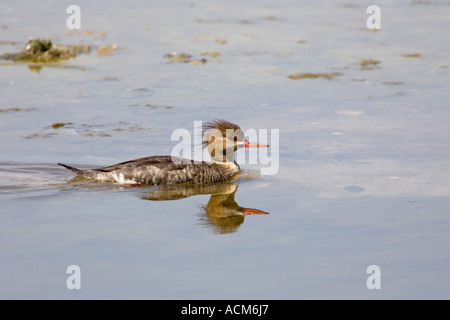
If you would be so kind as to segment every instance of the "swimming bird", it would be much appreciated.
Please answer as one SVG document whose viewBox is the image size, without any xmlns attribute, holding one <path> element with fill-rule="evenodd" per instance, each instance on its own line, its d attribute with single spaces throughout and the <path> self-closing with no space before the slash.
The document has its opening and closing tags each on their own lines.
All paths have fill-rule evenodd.
<svg viewBox="0 0 450 320">
<path fill-rule="evenodd" d="M 211 162 L 198 161 L 172 156 L 155 156 L 145 157 L 120 163 L 105 167 L 94 169 L 81 170 L 65 164 L 57 163 L 79 176 L 102 181 L 117 182 L 123 184 L 168 185 L 184 183 L 191 184 L 202 184 L 219 182 L 227 180 L 237 174 L 241 169 L 234 159 L 234 152 L 240 148 L 263 147 L 269 147 L 268 145 L 251 143 L 247 141 L 241 128 L 237 125 L 227 121 L 217 119 L 206 123 L 203 135 L 203 144 L 207 149 L 211 157 Z"/>
</svg>

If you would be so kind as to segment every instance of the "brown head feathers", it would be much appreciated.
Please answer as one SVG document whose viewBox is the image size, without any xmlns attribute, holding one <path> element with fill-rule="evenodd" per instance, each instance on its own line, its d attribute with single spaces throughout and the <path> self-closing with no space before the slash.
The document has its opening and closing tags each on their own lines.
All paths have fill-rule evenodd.
<svg viewBox="0 0 450 320">
<path fill-rule="evenodd" d="M 214 119 L 203 124 L 203 131 L 204 133 L 210 130 L 219 130 L 224 138 L 227 134 L 226 130 L 232 130 L 237 131 L 242 129 L 237 125 L 228 121 L 221 119 Z M 211 136 L 207 134 L 203 134 L 203 138 L 204 136 L 203 145 L 207 145 L 213 141 L 210 140 Z"/>
</svg>

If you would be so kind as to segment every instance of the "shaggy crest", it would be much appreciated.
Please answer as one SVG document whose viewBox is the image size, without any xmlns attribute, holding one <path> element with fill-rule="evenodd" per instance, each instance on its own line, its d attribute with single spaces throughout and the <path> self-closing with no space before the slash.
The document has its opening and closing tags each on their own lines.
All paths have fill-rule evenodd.
<svg viewBox="0 0 450 320">
<path fill-rule="evenodd" d="M 219 130 L 224 138 L 225 136 L 226 138 L 226 131 L 231 129 L 235 132 L 242 129 L 237 125 L 228 121 L 220 119 L 214 119 L 214 120 L 207 122 L 203 125 L 203 145 L 206 146 L 210 143 L 210 135 L 206 134 L 208 130 Z"/>
</svg>

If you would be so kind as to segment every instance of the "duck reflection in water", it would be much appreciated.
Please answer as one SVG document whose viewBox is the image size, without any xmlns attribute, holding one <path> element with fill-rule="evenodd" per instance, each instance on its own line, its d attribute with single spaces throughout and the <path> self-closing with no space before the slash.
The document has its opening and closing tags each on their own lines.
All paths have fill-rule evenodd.
<svg viewBox="0 0 450 320">
<path fill-rule="evenodd" d="M 238 186 L 234 181 L 225 182 L 206 185 L 198 185 L 186 186 L 180 185 L 161 187 L 157 190 L 145 194 L 142 199 L 155 201 L 176 200 L 198 195 L 212 194 L 207 204 L 201 207 L 201 221 L 207 226 L 212 228 L 215 233 L 223 234 L 236 232 L 239 227 L 243 222 L 247 215 L 262 214 L 267 214 L 269 213 L 257 209 L 240 207 L 235 200 L 235 196 Z"/>
</svg>

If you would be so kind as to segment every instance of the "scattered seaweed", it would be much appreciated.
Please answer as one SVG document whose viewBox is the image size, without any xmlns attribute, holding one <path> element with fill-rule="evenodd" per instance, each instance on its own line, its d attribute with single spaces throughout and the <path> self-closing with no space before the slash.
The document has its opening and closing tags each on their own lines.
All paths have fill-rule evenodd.
<svg viewBox="0 0 450 320">
<path fill-rule="evenodd" d="M 137 132 L 144 131 L 148 130 L 148 128 L 138 125 L 134 125 L 126 128 L 116 128 L 112 129 L 112 131 L 119 132 Z"/>
<path fill-rule="evenodd" d="M 204 64 L 208 62 L 205 58 L 197 59 L 191 59 L 191 55 L 186 53 L 182 53 L 172 52 L 174 53 L 169 53 L 164 55 L 163 57 L 168 59 L 171 60 L 167 63 L 187 63 L 195 65 Z"/>
<path fill-rule="evenodd" d="M 188 63 L 195 65 L 198 65 L 207 63 L 207 59 L 204 58 L 200 58 L 202 59 L 188 61 Z"/>
<path fill-rule="evenodd" d="M 272 56 L 277 57 L 283 57 L 292 55 L 294 53 L 291 51 L 285 51 L 283 52 L 279 52 L 272 54 Z"/>
<path fill-rule="evenodd" d="M 379 65 L 381 63 L 379 60 L 369 59 L 360 59 L 360 63 L 361 70 L 371 70 L 375 69 L 380 68 Z"/>
<path fill-rule="evenodd" d="M 153 109 L 173 109 L 173 106 L 163 106 L 148 104 L 145 105 L 145 106 L 150 108 Z"/>
<path fill-rule="evenodd" d="M 309 73 L 293 74 L 288 76 L 288 78 L 295 80 L 302 79 L 312 79 L 323 78 L 328 80 L 332 80 L 336 77 L 344 75 L 341 73 L 335 72 L 333 73 Z"/>
<path fill-rule="evenodd" d="M 38 133 L 34 133 L 24 137 L 22 138 L 27 139 L 44 138 L 51 138 L 56 136 L 58 134 L 54 133 L 48 133 L 42 134 Z"/>
<path fill-rule="evenodd" d="M 408 54 L 402 54 L 403 57 L 408 58 L 420 58 L 421 56 L 421 54 L 417 53 L 412 53 Z"/>
<path fill-rule="evenodd" d="M 174 108 L 173 106 L 165 105 L 147 104 L 144 105 L 144 106 L 151 109 L 155 110 L 159 109 L 160 110 L 170 110 Z M 132 104 L 128 106 L 131 107 L 139 107 L 142 105 L 136 104 Z"/>
<path fill-rule="evenodd" d="M 197 41 L 210 41 L 223 45 L 227 44 L 228 41 L 224 38 L 220 38 L 206 37 L 199 37 L 192 40 Z"/>
<path fill-rule="evenodd" d="M 350 81 L 359 82 L 365 82 L 368 80 L 366 78 L 362 78 L 358 79 L 354 78 L 355 79 L 350 79 Z"/>
<path fill-rule="evenodd" d="M 64 34 L 67 36 L 73 36 L 84 35 L 91 36 L 95 38 L 100 39 L 104 38 L 106 36 L 106 32 L 103 31 L 97 32 L 92 31 L 88 30 L 70 30 L 72 31 L 68 31 Z"/>
<path fill-rule="evenodd" d="M 217 57 L 221 54 L 218 52 L 213 51 L 209 52 L 205 51 L 200 54 L 203 56 L 209 56 L 213 58 Z"/>
<path fill-rule="evenodd" d="M 194 22 L 199 23 L 205 23 L 207 24 L 220 23 L 224 21 L 217 19 L 206 19 L 198 18 L 194 20 Z"/>
<path fill-rule="evenodd" d="M 17 45 L 17 42 L 13 41 L 8 41 L 0 40 L 0 45 Z"/>
<path fill-rule="evenodd" d="M 0 109 L 0 113 L 4 113 L 19 112 L 28 112 L 33 111 L 38 109 L 34 108 L 21 108 L 16 106 L 16 107 L 7 108 L 3 109 Z"/>
<path fill-rule="evenodd" d="M 55 122 L 57 123 L 53 123 L 50 127 L 53 129 L 58 129 L 64 127 L 70 127 L 74 124 L 70 122 L 66 123 L 60 122 Z"/>
<path fill-rule="evenodd" d="M 218 38 L 214 39 L 215 42 L 220 44 L 223 45 L 227 43 L 227 40 L 224 38 Z"/>
<path fill-rule="evenodd" d="M 181 53 L 174 52 L 166 54 L 162 57 L 169 59 L 171 61 L 169 61 L 170 63 L 179 62 L 185 63 L 188 62 L 191 57 L 191 55 L 186 53 Z"/>
<path fill-rule="evenodd" d="M 80 132 L 80 135 L 87 137 L 111 137 L 111 135 L 107 133 L 101 132 L 103 131 L 87 131 L 87 130 L 83 132 Z"/>
<path fill-rule="evenodd" d="M 23 137 L 25 139 L 39 139 L 52 138 L 57 136 L 72 135 L 70 136 L 76 135 L 86 137 L 111 137 L 113 133 L 120 132 L 138 132 L 148 130 L 150 129 L 140 125 L 131 125 L 126 122 L 121 121 L 111 124 L 86 124 L 76 125 L 71 122 L 55 122 L 48 126 L 43 127 L 44 132 L 31 134 Z M 62 131 L 61 128 L 67 129 Z"/>
<path fill-rule="evenodd" d="M 116 52 L 117 48 L 118 48 L 116 44 L 114 44 L 110 46 L 101 46 L 97 48 L 97 54 L 101 56 L 108 56 L 112 55 Z"/>
<path fill-rule="evenodd" d="M 443 1 L 430 1 L 414 0 L 416 1 L 411 1 L 411 5 L 450 5 L 450 3 Z"/>
</svg>

